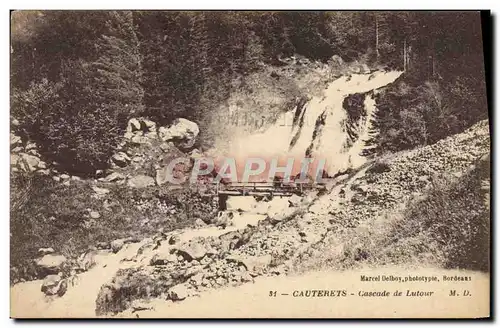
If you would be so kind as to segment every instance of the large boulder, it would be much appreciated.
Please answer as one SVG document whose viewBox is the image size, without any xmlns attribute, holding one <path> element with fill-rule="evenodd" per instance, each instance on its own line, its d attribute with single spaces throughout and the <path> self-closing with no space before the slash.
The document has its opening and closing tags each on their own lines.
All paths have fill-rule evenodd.
<svg viewBox="0 0 500 328">
<path fill-rule="evenodd" d="M 185 149 L 191 148 L 194 144 L 199 133 L 199 128 L 196 123 L 183 118 L 177 118 L 170 127 L 160 127 L 158 133 L 159 131 L 159 136 L 162 141 L 172 141 L 179 147 Z"/>
<path fill-rule="evenodd" d="M 135 188 L 144 188 L 149 186 L 153 186 L 155 183 L 155 179 L 149 176 L 143 175 L 138 175 L 133 177 L 128 180 L 128 186 Z"/>
<path fill-rule="evenodd" d="M 40 162 L 40 159 L 37 157 L 29 154 L 23 153 L 20 154 L 22 162 L 24 162 L 25 166 L 25 169 L 30 172 L 32 172 L 36 170 L 37 169 Z"/>
<path fill-rule="evenodd" d="M 188 178 L 191 165 L 190 159 L 181 151 L 171 143 L 165 143 L 160 144 L 160 148 L 162 149 L 163 153 L 157 167 L 156 174 L 156 183 L 160 186 L 164 184 L 168 181 L 168 173 L 172 174 L 176 179 L 182 179 L 183 176 Z M 174 160 L 179 160 L 179 158 L 183 160 L 177 163 L 170 171 L 167 166 Z"/>
<path fill-rule="evenodd" d="M 66 258 L 63 255 L 47 254 L 41 258 L 36 261 L 37 270 L 42 278 L 50 274 L 56 274 L 60 272 L 62 265 L 66 262 Z"/>
<path fill-rule="evenodd" d="M 53 296 L 55 295 L 59 296 L 63 296 L 67 290 L 67 283 L 66 279 L 64 279 L 59 275 L 48 275 L 44 280 L 41 289 L 42 292 L 49 296 Z"/>
<path fill-rule="evenodd" d="M 191 166 L 189 159 L 185 158 L 184 157 L 184 161 L 176 164 L 172 169 L 167 165 L 163 166 L 156 170 L 156 183 L 160 186 L 164 184 L 169 181 L 169 175 L 171 175 L 175 181 L 186 181 L 189 177 L 189 170 Z"/>
</svg>

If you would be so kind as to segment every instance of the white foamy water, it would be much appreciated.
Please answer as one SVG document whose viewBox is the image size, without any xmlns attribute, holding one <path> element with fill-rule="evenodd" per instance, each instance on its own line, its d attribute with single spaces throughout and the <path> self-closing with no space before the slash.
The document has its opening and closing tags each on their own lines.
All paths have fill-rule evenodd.
<svg viewBox="0 0 500 328">
<path fill-rule="evenodd" d="M 241 137 L 235 136 L 229 143 L 229 150 L 226 155 L 233 157 L 240 161 L 257 156 L 262 158 L 279 157 L 293 157 L 299 160 L 304 157 L 309 148 L 310 157 L 326 159 L 326 169 L 331 174 L 350 167 L 356 167 L 361 165 L 367 160 L 360 155 L 365 146 L 365 141 L 374 136 L 371 132 L 371 120 L 376 112 L 376 104 L 371 94 L 366 95 L 364 104 L 366 113 L 357 124 L 357 133 L 359 137 L 352 145 L 348 145 L 348 136 L 346 128 L 348 116 L 342 105 L 345 98 L 351 94 L 368 92 L 377 90 L 394 82 L 403 73 L 399 71 L 386 72 L 381 70 L 370 74 L 353 74 L 349 76 L 344 76 L 330 83 L 321 96 L 314 97 L 308 101 L 303 110 L 302 126 L 292 126 L 295 108 L 283 114 L 276 123 L 263 132 Z M 323 119 L 323 123 L 317 130 L 316 123 L 319 119 Z M 290 146 L 295 135 L 296 142 Z"/>
</svg>

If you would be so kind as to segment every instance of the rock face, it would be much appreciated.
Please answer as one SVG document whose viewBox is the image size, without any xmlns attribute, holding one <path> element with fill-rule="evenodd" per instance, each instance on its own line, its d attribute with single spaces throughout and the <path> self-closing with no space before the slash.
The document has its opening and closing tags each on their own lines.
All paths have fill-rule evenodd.
<svg viewBox="0 0 500 328">
<path fill-rule="evenodd" d="M 48 296 L 52 296 L 56 295 L 58 296 L 62 296 L 66 293 L 67 289 L 67 283 L 66 279 L 62 279 L 62 277 L 58 275 L 48 275 L 44 280 L 41 289 L 42 292 Z"/>
<path fill-rule="evenodd" d="M 159 131 L 159 136 L 162 141 L 171 141 L 179 147 L 183 149 L 187 149 L 193 147 L 194 144 L 199 133 L 199 129 L 197 124 L 193 122 L 183 118 L 177 118 L 174 122 L 170 127 L 160 127 L 158 133 Z"/>
</svg>

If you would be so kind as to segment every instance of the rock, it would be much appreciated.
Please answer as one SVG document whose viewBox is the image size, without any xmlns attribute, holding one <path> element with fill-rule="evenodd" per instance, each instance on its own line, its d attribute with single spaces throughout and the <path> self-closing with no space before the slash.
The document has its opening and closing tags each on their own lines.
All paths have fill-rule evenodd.
<svg viewBox="0 0 500 328">
<path fill-rule="evenodd" d="M 110 249 L 111 247 L 109 242 L 99 242 L 96 244 L 96 248 L 99 249 Z"/>
<path fill-rule="evenodd" d="M 66 279 L 62 279 L 62 277 L 58 275 L 48 275 L 44 280 L 41 289 L 42 292 L 49 296 L 57 295 L 59 297 L 64 295 L 67 290 L 67 283 Z"/>
<path fill-rule="evenodd" d="M 40 274 L 42 278 L 50 274 L 58 274 L 62 266 L 66 262 L 66 258 L 62 255 L 47 254 L 41 258 L 36 261 L 37 270 Z"/>
<path fill-rule="evenodd" d="M 35 143 L 33 142 L 28 142 L 25 147 L 26 151 L 33 149 L 36 149 L 37 147 Z"/>
<path fill-rule="evenodd" d="M 194 225 L 196 226 L 194 227 L 201 228 L 206 226 L 206 224 L 202 219 L 198 218 L 197 220 L 196 218 Z"/>
<path fill-rule="evenodd" d="M 18 164 L 20 158 L 21 157 L 15 154 L 11 154 L 10 161 L 10 165 L 14 166 Z"/>
<path fill-rule="evenodd" d="M 52 179 L 57 182 L 59 182 L 61 180 L 59 176 L 52 176 Z"/>
<path fill-rule="evenodd" d="M 67 174 L 61 174 L 60 177 L 62 180 L 66 180 L 70 179 L 70 176 Z"/>
<path fill-rule="evenodd" d="M 93 219 L 98 219 L 102 216 L 101 215 L 99 212 L 95 211 L 90 211 L 89 216 Z"/>
<path fill-rule="evenodd" d="M 36 148 L 32 148 L 32 149 L 25 151 L 29 154 L 37 157 L 40 157 L 40 154 L 39 154 L 37 149 Z"/>
<path fill-rule="evenodd" d="M 144 134 L 144 137 L 148 139 L 156 139 L 157 137 L 157 133 L 155 132 L 148 132 Z"/>
<path fill-rule="evenodd" d="M 109 189 L 97 187 L 98 186 L 92 186 L 92 190 L 99 196 L 102 196 L 109 193 L 110 191 Z"/>
<path fill-rule="evenodd" d="M 161 140 L 166 141 L 172 141 L 178 146 L 185 149 L 193 147 L 194 144 L 199 133 L 199 129 L 197 124 L 193 122 L 183 118 L 177 118 L 170 127 L 160 127 L 158 132 Z"/>
<path fill-rule="evenodd" d="M 293 207 L 295 207 L 299 205 L 301 203 L 302 199 L 301 197 L 295 194 L 292 195 L 292 196 L 288 198 L 289 205 Z"/>
<path fill-rule="evenodd" d="M 22 161 L 26 164 L 26 167 L 30 173 L 36 170 L 39 164 L 40 160 L 38 157 L 24 153 L 21 153 L 20 156 Z"/>
<path fill-rule="evenodd" d="M 174 301 L 179 301 L 183 300 L 188 297 L 188 289 L 185 285 L 181 284 L 173 286 L 169 289 L 168 294 L 169 299 L 173 300 Z"/>
<path fill-rule="evenodd" d="M 156 123 L 150 120 L 146 119 L 142 119 L 142 122 L 147 129 L 148 130 L 152 132 L 156 131 Z"/>
<path fill-rule="evenodd" d="M 63 182 L 62 185 L 66 186 L 70 186 L 71 185 L 70 180 L 67 180 Z"/>
<path fill-rule="evenodd" d="M 133 118 L 129 120 L 126 131 L 129 132 L 134 132 L 140 130 L 141 130 L 141 125 L 140 121 L 136 118 Z"/>
<path fill-rule="evenodd" d="M 179 246 L 176 248 L 177 254 L 183 257 L 186 261 L 199 260 L 203 258 L 207 253 L 208 251 L 206 247 L 200 243 L 198 242 L 188 242 L 190 243 L 183 244 Z"/>
<path fill-rule="evenodd" d="M 19 122 L 17 119 L 13 118 L 11 121 L 11 125 L 14 126 L 19 126 L 20 123 Z"/>
<path fill-rule="evenodd" d="M 41 257 L 42 256 L 49 254 L 53 254 L 55 252 L 53 248 L 51 247 L 47 248 L 40 248 L 38 249 L 38 253 Z"/>
<path fill-rule="evenodd" d="M 174 234 L 175 235 L 170 236 L 170 238 L 168 240 L 169 245 L 173 245 L 179 242 L 179 238 L 178 236 Z"/>
<path fill-rule="evenodd" d="M 150 144 L 150 140 L 149 138 L 144 136 L 140 134 L 135 134 L 130 140 L 132 143 L 140 145 L 141 144 Z"/>
<path fill-rule="evenodd" d="M 129 156 L 125 153 L 124 152 L 120 152 L 115 154 L 112 156 L 112 162 L 118 166 L 120 167 L 124 167 L 128 165 L 129 164 L 131 160 Z"/>
<path fill-rule="evenodd" d="M 165 265 L 169 263 L 177 263 L 178 261 L 178 259 L 176 255 L 172 254 L 155 254 L 151 260 L 150 261 L 150 265 Z"/>
<path fill-rule="evenodd" d="M 134 133 L 130 132 L 126 132 L 124 135 L 124 139 L 130 140 L 134 137 Z"/>
<path fill-rule="evenodd" d="M 46 169 L 47 167 L 46 163 L 43 161 L 39 161 L 38 166 L 38 168 L 42 169 Z"/>
<path fill-rule="evenodd" d="M 192 160 L 193 158 L 193 160 L 197 158 L 203 157 L 203 155 L 201 151 L 197 149 L 193 149 L 190 153 L 189 155 Z"/>
<path fill-rule="evenodd" d="M 243 265 L 248 271 L 255 272 L 259 272 L 270 264 L 272 260 L 272 256 L 268 254 L 269 255 L 255 256 L 251 256 L 231 257 L 227 257 L 227 261 L 231 262 L 235 262 L 239 265 Z"/>
<path fill-rule="evenodd" d="M 199 286 L 202 285 L 204 278 L 204 273 L 200 272 L 191 277 L 191 280 L 195 286 Z"/>
<path fill-rule="evenodd" d="M 248 271 L 244 271 L 246 272 L 241 273 L 241 281 L 244 282 L 250 282 L 254 280 L 253 278 Z"/>
<path fill-rule="evenodd" d="M 127 183 L 129 187 L 138 188 L 144 188 L 150 186 L 154 186 L 155 182 L 154 178 L 144 175 L 138 175 L 129 179 Z"/>
<path fill-rule="evenodd" d="M 126 179 L 124 178 L 126 177 L 122 174 L 118 172 L 114 172 L 104 178 L 103 181 L 108 182 L 114 182 L 122 180 Z"/>
<path fill-rule="evenodd" d="M 182 179 L 184 177 L 188 177 L 190 173 L 191 162 L 189 158 L 175 146 L 171 145 L 168 150 L 164 150 L 165 154 L 161 156 L 161 160 L 157 167 L 156 174 L 156 181 L 159 186 L 167 182 L 168 174 L 171 174 L 174 178 L 178 179 Z M 179 161 L 170 171 L 167 169 L 169 164 L 174 160 Z"/>
<path fill-rule="evenodd" d="M 170 172 L 167 168 L 167 166 L 166 166 L 156 170 L 156 179 L 155 177 L 156 183 L 159 187 L 167 182 L 168 182 L 168 175 Z"/>
<path fill-rule="evenodd" d="M 122 249 L 125 244 L 125 239 L 116 239 L 110 243 L 110 247 L 114 254 L 118 252 Z"/>
<path fill-rule="evenodd" d="M 217 284 L 221 286 L 225 285 L 227 282 L 228 281 L 224 278 L 220 276 L 218 277 L 217 277 L 215 281 L 216 283 Z"/>
<path fill-rule="evenodd" d="M 164 142 L 162 143 L 161 143 L 159 147 L 160 147 L 161 150 L 165 152 L 169 152 L 172 148 L 176 148 L 175 147 L 172 142 Z"/>
<path fill-rule="evenodd" d="M 77 272 L 84 272 L 89 270 L 96 265 L 96 262 L 95 257 L 97 253 L 95 250 L 90 250 L 86 252 L 81 254 L 77 260 L 77 264 L 78 268 L 77 267 Z"/>
<path fill-rule="evenodd" d="M 20 137 L 15 135 L 12 133 L 10 133 L 10 144 L 11 146 L 21 143 L 21 139 Z"/>
</svg>

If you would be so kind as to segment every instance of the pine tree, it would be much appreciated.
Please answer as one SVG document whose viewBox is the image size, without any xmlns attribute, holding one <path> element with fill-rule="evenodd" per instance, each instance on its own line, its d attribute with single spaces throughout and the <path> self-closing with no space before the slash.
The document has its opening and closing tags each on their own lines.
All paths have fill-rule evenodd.
<svg viewBox="0 0 500 328">
<path fill-rule="evenodd" d="M 139 41 L 135 30 L 132 12 L 120 12 L 114 11 L 109 13 L 109 18 L 105 23 L 108 31 L 106 35 L 102 35 L 96 46 L 99 57 L 92 65 L 96 71 L 95 86 L 95 92 L 96 100 L 101 103 L 104 111 L 119 113 L 121 118 L 139 114 L 143 112 L 143 103 L 144 91 L 142 87 L 142 58 L 139 48 Z"/>
</svg>

